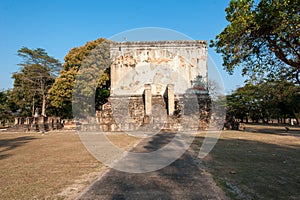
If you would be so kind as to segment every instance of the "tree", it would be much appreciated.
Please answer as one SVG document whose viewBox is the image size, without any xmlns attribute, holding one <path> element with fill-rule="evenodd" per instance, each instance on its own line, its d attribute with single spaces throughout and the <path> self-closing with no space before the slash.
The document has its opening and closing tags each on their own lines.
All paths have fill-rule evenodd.
<svg viewBox="0 0 300 200">
<path fill-rule="evenodd" d="M 14 85 L 12 95 L 15 99 L 15 103 L 19 106 L 23 115 L 34 115 L 37 108 L 41 109 L 41 115 L 46 116 L 47 101 L 48 91 L 52 85 L 61 67 L 60 62 L 56 59 L 48 55 L 45 49 L 39 48 L 31 49 L 24 47 L 18 50 L 18 56 L 22 57 L 22 62 L 18 65 L 22 67 L 19 72 L 13 73 Z"/>
<path fill-rule="evenodd" d="M 71 116 L 72 110 L 72 102 L 71 104 L 72 98 L 72 90 L 74 86 L 75 78 L 77 73 L 76 69 L 71 68 L 68 71 L 64 70 L 61 71 L 59 76 L 55 81 L 49 92 L 49 96 L 50 104 L 54 107 L 56 111 L 56 115 L 59 115 L 63 117 L 67 117 Z"/>
<path fill-rule="evenodd" d="M 298 124 L 300 124 L 298 120 L 300 116 L 300 100 L 298 91 L 298 87 L 291 83 L 285 80 L 280 80 L 282 81 L 275 81 L 264 83 L 269 85 L 266 87 L 270 90 L 268 92 L 270 97 L 274 97 L 269 99 L 270 104 L 269 107 L 270 111 L 268 112 L 272 113 L 275 117 L 277 114 L 277 118 L 281 120 L 279 121 L 284 121 L 281 119 L 290 118 L 295 118 Z M 274 108 L 277 108 L 275 113 L 273 112 Z M 266 93 L 266 90 L 263 91 Z"/>
<path fill-rule="evenodd" d="M 300 59 L 300 0 L 262 0 L 256 4 L 254 0 L 231 0 L 229 5 L 226 9 L 226 18 L 229 23 L 225 29 L 220 34 L 216 36 L 215 40 L 210 42 L 210 46 L 215 48 L 217 52 L 222 54 L 224 68 L 231 74 L 235 68 L 239 66 L 243 66 L 243 75 L 255 75 L 261 77 L 268 77 L 273 78 L 279 75 L 285 76 L 285 78 L 289 77 L 298 78 L 299 83 Z"/>
<path fill-rule="evenodd" d="M 243 87 L 239 88 L 230 95 L 227 96 L 227 114 L 241 120 L 246 119 L 247 123 L 249 118 L 256 122 L 260 120 L 267 124 L 271 119 L 278 119 L 279 122 L 284 122 L 286 118 L 295 118 L 298 122 L 300 111 L 300 101 L 298 92 L 298 87 L 292 83 L 285 80 L 275 81 L 265 80 L 255 85 L 248 83 Z"/>
<path fill-rule="evenodd" d="M 239 119 L 243 122 L 245 118 L 247 123 L 250 116 L 252 119 L 257 121 L 259 119 L 260 113 L 259 100 L 257 87 L 254 85 L 249 83 L 242 87 L 239 88 L 230 95 L 227 95 L 227 112 L 229 116 Z"/>
<path fill-rule="evenodd" d="M 0 120 L 11 120 L 13 117 L 13 112 L 14 114 L 17 110 L 17 108 L 15 104 L 11 101 L 10 96 L 11 91 L 9 90 L 5 90 L 7 91 L 0 91 Z"/>
<path fill-rule="evenodd" d="M 57 114 L 62 115 L 60 116 L 71 118 L 72 116 L 72 96 L 73 90 L 75 85 L 76 77 L 78 77 L 78 72 L 82 65 L 88 61 L 87 59 L 89 56 L 101 43 L 108 42 L 105 38 L 100 38 L 91 42 L 87 42 L 84 46 L 73 48 L 71 49 L 64 59 L 65 62 L 59 76 L 50 90 L 50 99 L 51 105 L 57 109 Z M 93 73 L 102 73 L 100 79 L 96 81 L 98 81 L 98 86 L 96 90 L 96 108 L 105 103 L 107 98 L 109 95 L 110 79 L 109 72 L 109 64 L 108 69 L 103 73 L 99 71 Z"/>
</svg>

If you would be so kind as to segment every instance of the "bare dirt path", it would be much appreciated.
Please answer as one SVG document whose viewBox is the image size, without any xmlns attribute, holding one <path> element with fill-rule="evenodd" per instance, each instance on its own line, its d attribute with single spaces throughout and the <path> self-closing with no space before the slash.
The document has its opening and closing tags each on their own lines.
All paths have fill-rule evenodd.
<svg viewBox="0 0 300 200">
<path fill-rule="evenodd" d="M 138 174 L 121 172 L 113 169 L 111 169 L 99 180 L 87 188 L 86 192 L 81 195 L 78 199 L 158 199 L 227 199 L 223 191 L 218 187 L 217 187 L 210 174 L 203 169 L 193 150 L 190 149 L 177 160 L 170 165 L 162 169 L 152 172 Z M 169 142 L 174 136 L 170 133 L 161 133 L 150 139 L 145 139 L 136 146 L 133 150 L 135 152 L 149 152 L 159 148 Z"/>
</svg>

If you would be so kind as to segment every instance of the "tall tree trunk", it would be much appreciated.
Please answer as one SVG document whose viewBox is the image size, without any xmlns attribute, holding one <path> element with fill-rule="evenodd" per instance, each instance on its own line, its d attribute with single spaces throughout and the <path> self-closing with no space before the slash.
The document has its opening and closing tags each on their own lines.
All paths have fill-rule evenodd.
<svg viewBox="0 0 300 200">
<path fill-rule="evenodd" d="M 35 114 L 35 99 L 33 95 L 32 106 L 32 116 L 36 115 Z"/>
<path fill-rule="evenodd" d="M 45 115 L 46 109 L 46 95 L 43 94 L 42 105 L 42 111 L 41 115 L 43 116 L 47 116 Z"/>
<path fill-rule="evenodd" d="M 41 81 L 41 85 L 42 99 L 42 110 L 41 115 L 43 116 L 47 116 L 45 115 L 46 113 L 45 114 L 46 110 L 46 98 L 45 89 L 45 85 L 44 80 Z"/>
</svg>

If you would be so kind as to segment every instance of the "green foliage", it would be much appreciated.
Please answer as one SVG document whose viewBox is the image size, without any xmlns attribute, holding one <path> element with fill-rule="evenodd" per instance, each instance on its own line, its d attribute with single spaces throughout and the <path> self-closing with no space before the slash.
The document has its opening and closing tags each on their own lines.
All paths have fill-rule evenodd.
<svg viewBox="0 0 300 200">
<path fill-rule="evenodd" d="M 285 79 L 280 81 L 265 81 L 255 85 L 248 83 L 243 87 L 239 88 L 234 92 L 230 95 L 227 96 L 227 114 L 241 120 L 246 119 L 247 121 L 250 117 L 254 121 L 258 122 L 259 118 L 260 119 L 267 123 L 270 119 L 293 118 L 299 119 L 300 109 L 299 88 L 292 83 L 288 82 Z"/>
<path fill-rule="evenodd" d="M 13 112 L 14 114 L 17 110 L 17 108 L 15 104 L 11 101 L 10 96 L 11 91 L 7 90 L 8 91 L 0 91 L 0 120 L 6 119 L 11 120 L 12 120 L 13 116 Z"/>
<path fill-rule="evenodd" d="M 256 116 L 257 110 L 259 108 L 257 105 L 258 93 L 255 86 L 251 84 L 246 84 L 243 88 L 239 88 L 232 94 L 227 96 L 227 114 L 234 116 L 235 118 L 242 119 L 246 118 L 246 120 L 250 114 L 253 118 L 255 114 Z"/>
<path fill-rule="evenodd" d="M 83 46 L 76 48 L 71 49 L 65 57 L 65 62 L 59 76 L 50 90 L 50 97 L 51 105 L 57 109 L 57 114 L 61 116 L 68 117 L 72 118 L 72 107 L 73 95 L 74 89 L 76 89 L 77 93 L 81 93 L 87 96 L 94 95 L 96 99 L 96 105 L 89 104 L 92 102 L 86 102 L 86 99 L 82 99 L 81 103 L 84 104 L 85 103 L 94 106 L 98 107 L 103 104 L 109 95 L 110 80 L 109 69 L 110 64 L 109 61 L 109 49 L 104 47 L 109 47 L 109 45 L 104 45 L 110 43 L 105 39 L 101 38 L 93 41 L 88 42 Z M 107 70 L 103 71 L 99 71 L 99 66 L 103 66 L 102 65 L 108 68 Z M 77 84 L 77 88 L 73 88 L 77 82 L 74 81 L 81 82 L 81 84 Z M 80 68 L 81 70 L 79 75 L 78 73 Z"/>
<path fill-rule="evenodd" d="M 228 72 L 232 73 L 235 68 L 239 66 L 243 66 L 243 74 L 251 76 L 266 77 L 273 79 L 280 75 L 286 78 L 295 78 L 295 75 L 300 69 L 300 0 L 262 0 L 256 4 L 254 0 L 231 0 L 229 5 L 226 9 L 226 18 L 229 23 L 225 29 L 211 42 L 210 46 L 215 48 L 217 52 L 222 54 L 224 67 Z"/>
<path fill-rule="evenodd" d="M 46 115 L 47 99 L 49 89 L 52 85 L 54 81 L 58 71 L 61 67 L 60 62 L 56 59 L 48 55 L 46 51 L 40 48 L 35 49 L 31 49 L 24 47 L 18 50 L 18 55 L 24 60 L 18 65 L 22 67 L 19 72 L 14 73 L 12 77 L 14 80 L 14 87 L 11 96 L 15 104 L 19 107 L 21 116 L 29 116 L 33 115 L 37 108 L 41 111 L 42 115 Z"/>
<path fill-rule="evenodd" d="M 72 106 L 71 102 L 72 98 L 72 90 L 74 86 L 75 79 L 77 72 L 77 71 L 71 68 L 69 71 L 62 70 L 59 76 L 55 81 L 49 92 L 49 99 L 51 104 L 55 109 L 56 116 L 57 115 L 59 115 L 63 117 L 68 117 L 71 115 L 72 111 Z"/>
</svg>

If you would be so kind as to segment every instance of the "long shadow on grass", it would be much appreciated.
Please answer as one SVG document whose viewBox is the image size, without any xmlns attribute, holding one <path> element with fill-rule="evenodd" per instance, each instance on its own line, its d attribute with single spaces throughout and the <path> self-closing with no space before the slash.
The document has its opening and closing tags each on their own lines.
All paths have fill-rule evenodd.
<svg viewBox="0 0 300 200">
<path fill-rule="evenodd" d="M 270 128 L 266 129 L 260 129 L 250 128 L 246 128 L 245 131 L 255 133 L 272 134 L 274 134 L 284 136 L 291 136 L 300 137 L 300 131 L 298 130 L 286 130 L 286 129 L 282 127 L 278 128 L 275 127 L 271 129 Z"/>
<path fill-rule="evenodd" d="M 112 169 L 100 180 L 95 183 L 80 199 L 217 199 L 215 193 L 207 186 L 205 177 L 200 175 L 200 170 L 194 159 L 195 157 L 189 152 L 185 152 L 179 159 L 162 169 L 152 172 L 138 174 L 121 172 Z M 156 150 L 169 143 L 173 139 L 174 135 L 173 133 L 159 133 L 151 138 L 144 140 L 132 150 L 135 152 L 151 152 Z M 136 160 L 135 162 L 143 162 L 140 160 Z"/>
<path fill-rule="evenodd" d="M 238 194 L 236 199 L 300 199 L 300 143 L 286 146 L 266 143 L 258 139 L 254 141 L 242 139 L 235 139 L 230 138 L 226 139 L 219 139 L 213 150 L 210 153 L 204 160 L 210 172 L 221 181 L 219 182 L 230 192 L 235 193 L 239 191 L 234 188 L 237 187 L 242 192 L 240 196 Z M 199 136 L 197 139 L 199 144 L 204 139 Z M 259 137 L 257 133 L 255 137 Z"/>
<path fill-rule="evenodd" d="M 37 138 L 29 136 L 22 136 L 24 137 L 20 137 L 9 139 L 0 139 L 0 160 L 6 158 L 10 156 L 12 154 L 6 154 L 7 151 L 11 150 L 24 145 L 30 141 L 37 139 Z"/>
</svg>

